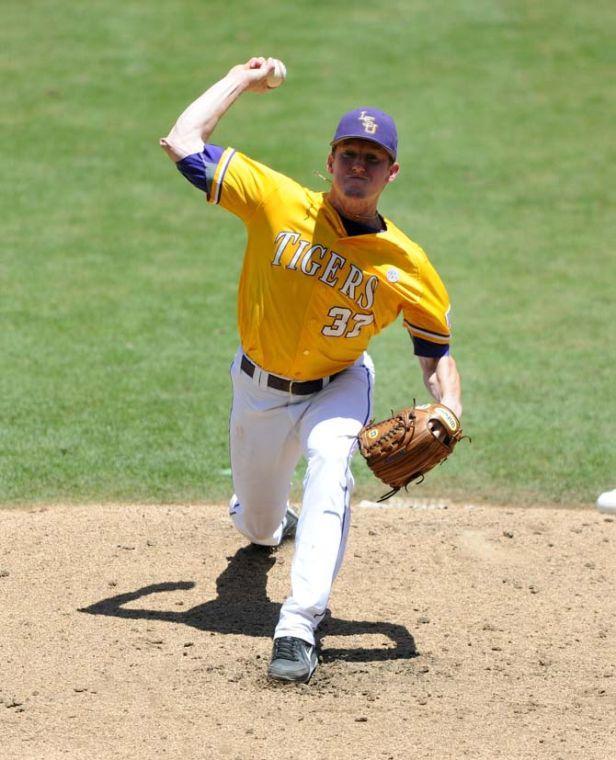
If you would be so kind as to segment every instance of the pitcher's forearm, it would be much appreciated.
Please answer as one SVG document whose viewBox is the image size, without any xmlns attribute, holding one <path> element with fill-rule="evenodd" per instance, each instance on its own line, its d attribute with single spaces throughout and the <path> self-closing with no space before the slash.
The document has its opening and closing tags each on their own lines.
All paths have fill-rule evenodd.
<svg viewBox="0 0 616 760">
<path fill-rule="evenodd" d="M 230 71 L 224 78 L 217 82 L 186 108 L 174 125 L 168 135 L 160 140 L 160 144 L 173 161 L 178 161 L 193 153 L 199 152 L 212 134 L 220 119 L 237 99 L 249 86 L 249 81 L 244 72 L 235 68 Z"/>
<path fill-rule="evenodd" d="M 447 406 L 459 417 L 462 413 L 461 390 L 461 382 L 455 361 L 452 356 L 445 356 L 437 363 L 436 373 L 440 389 L 440 402 Z"/>
<path fill-rule="evenodd" d="M 226 76 L 217 82 L 192 103 L 180 116 L 167 137 L 160 140 L 160 145 L 175 163 L 193 153 L 200 152 L 204 143 L 208 141 L 220 119 L 243 92 L 248 91 L 263 94 L 275 89 L 268 84 L 268 77 L 275 71 L 277 64 L 284 68 L 283 64 L 275 58 L 253 57 L 246 62 L 232 67 Z"/>
<path fill-rule="evenodd" d="M 435 400 L 447 406 L 459 417 L 462 413 L 461 392 L 461 382 L 455 361 L 452 356 L 446 355 L 437 360 L 425 357 L 418 357 L 423 371 L 424 384 Z"/>
</svg>

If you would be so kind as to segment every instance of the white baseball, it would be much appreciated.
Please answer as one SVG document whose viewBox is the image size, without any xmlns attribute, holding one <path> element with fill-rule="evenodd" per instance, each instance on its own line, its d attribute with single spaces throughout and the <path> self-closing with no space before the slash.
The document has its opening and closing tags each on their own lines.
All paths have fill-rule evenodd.
<svg viewBox="0 0 616 760">
<path fill-rule="evenodd" d="M 275 66 L 274 71 L 269 74 L 266 79 L 266 82 L 269 88 L 277 88 L 283 83 L 286 78 L 286 68 L 283 62 L 277 59 L 274 59 Z"/>
</svg>

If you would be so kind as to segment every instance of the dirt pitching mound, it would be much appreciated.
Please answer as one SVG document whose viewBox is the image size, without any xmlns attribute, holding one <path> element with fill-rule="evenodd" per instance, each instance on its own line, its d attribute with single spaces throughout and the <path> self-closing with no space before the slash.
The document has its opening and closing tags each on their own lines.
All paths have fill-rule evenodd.
<svg viewBox="0 0 616 760">
<path fill-rule="evenodd" d="M 293 546 L 287 544 L 271 555 L 253 552 L 231 526 L 223 506 L 66 506 L 0 512 L 1 679 L 0 684 L 0 756 L 14 760 L 68 758 L 174 758 L 322 760 L 330 758 L 387 759 L 505 758 L 606 760 L 616 756 L 616 522 L 589 510 L 520 509 L 400 502 L 383 509 L 355 505 L 346 563 L 336 583 L 322 637 L 321 663 L 309 685 L 277 685 L 265 680 L 274 625 L 287 588 Z"/>
</svg>

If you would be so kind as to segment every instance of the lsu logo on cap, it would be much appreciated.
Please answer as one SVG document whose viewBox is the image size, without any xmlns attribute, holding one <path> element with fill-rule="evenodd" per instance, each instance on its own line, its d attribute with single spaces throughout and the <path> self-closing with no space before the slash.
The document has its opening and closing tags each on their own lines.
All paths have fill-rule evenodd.
<svg viewBox="0 0 616 760">
<path fill-rule="evenodd" d="M 367 114 L 364 109 L 360 114 L 358 118 L 362 123 L 365 132 L 372 135 L 375 134 L 378 128 L 378 124 L 375 122 L 375 118 L 372 116 Z"/>
</svg>

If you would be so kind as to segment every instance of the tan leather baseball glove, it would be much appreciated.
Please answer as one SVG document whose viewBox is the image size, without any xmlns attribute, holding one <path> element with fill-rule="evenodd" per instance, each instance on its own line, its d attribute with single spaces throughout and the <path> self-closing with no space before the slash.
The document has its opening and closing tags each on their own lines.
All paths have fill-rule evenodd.
<svg viewBox="0 0 616 760">
<path fill-rule="evenodd" d="M 376 476 L 392 489 L 378 501 L 385 500 L 415 480 L 422 479 L 426 472 L 447 459 L 463 436 L 459 418 L 447 407 L 438 403 L 406 407 L 388 419 L 365 426 L 359 433 L 359 450 Z"/>
</svg>

